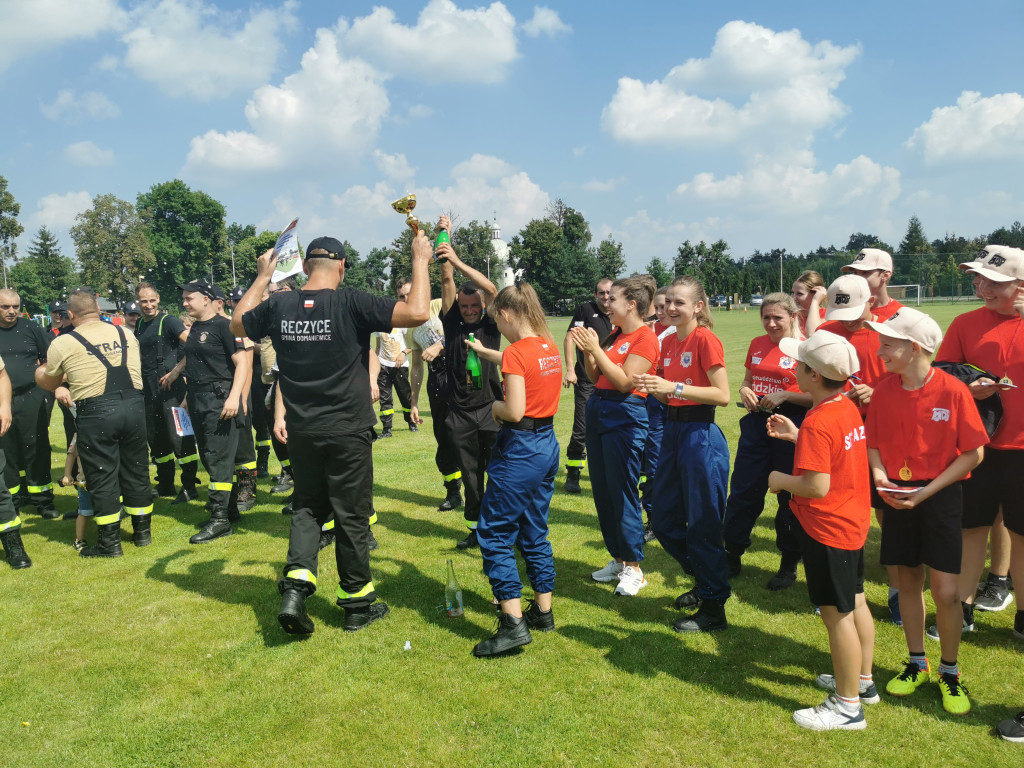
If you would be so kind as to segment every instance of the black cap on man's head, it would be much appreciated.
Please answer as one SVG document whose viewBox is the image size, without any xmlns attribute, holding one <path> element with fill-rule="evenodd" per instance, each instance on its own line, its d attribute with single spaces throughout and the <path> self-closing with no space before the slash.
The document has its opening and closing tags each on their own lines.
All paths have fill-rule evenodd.
<svg viewBox="0 0 1024 768">
<path fill-rule="evenodd" d="M 50 310 L 51 314 L 67 313 L 68 309 L 67 303 L 60 301 L 54 301 L 50 306 Z"/>
<path fill-rule="evenodd" d="M 232 301 L 240 301 L 244 297 L 245 293 L 245 289 L 241 286 L 236 286 L 230 291 L 228 295 L 228 299 Z"/>
<path fill-rule="evenodd" d="M 219 289 L 208 281 L 201 279 L 177 286 L 182 292 L 199 293 L 211 299 L 218 299 L 217 293 Z M 224 296 L 221 292 L 221 298 Z"/>
<path fill-rule="evenodd" d="M 141 311 L 140 307 L 138 303 L 133 301 L 125 305 L 124 312 L 125 315 L 130 315 L 132 314 L 141 315 Z"/>
<path fill-rule="evenodd" d="M 322 236 L 315 239 L 308 244 L 305 257 L 307 260 L 313 258 L 327 258 L 337 260 L 345 260 L 345 248 L 343 244 L 335 238 L 326 236 Z"/>
</svg>

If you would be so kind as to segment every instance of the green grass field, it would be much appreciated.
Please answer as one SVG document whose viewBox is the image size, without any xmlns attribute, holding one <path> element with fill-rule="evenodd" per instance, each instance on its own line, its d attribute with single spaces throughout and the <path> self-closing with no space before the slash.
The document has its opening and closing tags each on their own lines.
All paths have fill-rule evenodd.
<svg viewBox="0 0 1024 768">
<path fill-rule="evenodd" d="M 82 561 L 71 548 L 74 522 L 25 517 L 24 540 L 35 565 L 17 573 L 0 563 L 0 710 L 5 737 L 0 759 L 3 766 L 604 765 L 803 765 L 827 762 L 882 766 L 1024 765 L 1024 750 L 992 736 L 992 725 L 1024 708 L 1021 666 L 1024 645 L 1012 637 L 1012 612 L 978 615 L 978 629 L 962 647 L 961 662 L 975 709 L 963 719 L 945 715 L 934 683 L 904 701 L 888 698 L 868 709 L 865 733 L 814 734 L 792 724 L 791 711 L 823 700 L 813 677 L 831 669 L 825 628 L 811 612 L 803 580 L 781 594 L 763 589 L 777 566 L 770 502 L 727 607 L 731 629 L 705 637 L 679 637 L 671 629 L 673 598 L 693 584 L 656 544 L 649 547 L 644 569 L 651 585 L 635 599 L 613 598 L 611 586 L 592 583 L 588 573 L 607 562 L 588 488 L 577 498 L 563 493 L 561 472 L 549 519 L 557 569 L 555 633 L 537 635 L 524 653 L 504 659 L 476 660 L 469 650 L 493 628 L 490 592 L 477 552 L 455 552 L 453 543 L 465 533 L 460 514 L 435 511 L 442 494 L 428 422 L 416 435 L 403 429 L 374 449 L 379 550 L 372 555 L 376 591 L 393 609 L 389 618 L 357 634 L 344 633 L 334 599 L 336 568 L 330 555 L 322 560 L 319 591 L 307 604 L 318 630 L 306 640 L 289 637 L 278 627 L 276 582 L 285 558 L 289 520 L 262 480 L 259 504 L 228 537 L 203 546 L 189 546 L 188 538 L 205 518 L 201 504 L 171 508 L 166 499 L 156 502 L 153 546 L 136 550 L 126 535 L 123 559 Z M 868 541 L 868 599 L 878 620 L 875 675 L 880 686 L 901 669 L 906 653 L 902 630 L 886 622 L 884 571 L 877 564 L 878 530 Z M 756 312 L 715 312 L 716 328 L 726 347 L 731 386 L 737 390 L 749 339 L 762 332 Z M 466 601 L 465 618 L 449 620 L 442 611 L 445 560 L 453 557 Z M 571 430 L 572 398 L 566 390 L 555 428 L 563 442 Z M 719 410 L 719 420 L 734 450 L 739 408 Z M 943 325 L 972 304 L 928 306 Z M 60 489 L 57 502 L 62 511 L 75 506 L 73 490 Z M 64 444 L 58 416 L 50 432 L 56 450 Z M 568 319 L 551 323 L 560 340 Z M 929 658 L 937 665 L 938 646 L 928 641 Z"/>
</svg>

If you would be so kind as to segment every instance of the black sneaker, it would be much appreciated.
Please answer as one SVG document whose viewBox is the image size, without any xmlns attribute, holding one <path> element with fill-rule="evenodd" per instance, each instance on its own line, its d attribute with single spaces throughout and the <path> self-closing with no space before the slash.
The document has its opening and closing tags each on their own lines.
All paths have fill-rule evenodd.
<svg viewBox="0 0 1024 768">
<path fill-rule="evenodd" d="M 725 629 L 728 625 L 724 609 L 724 602 L 719 600 L 705 600 L 700 603 L 697 612 L 689 616 L 676 620 L 672 626 L 675 631 L 680 633 L 707 632 Z"/>
<path fill-rule="evenodd" d="M 293 502 L 289 501 L 281 510 L 281 515 L 292 515 L 294 512 L 293 506 Z"/>
<path fill-rule="evenodd" d="M 1002 721 L 995 727 L 1002 739 L 1012 742 L 1019 743 L 1024 743 L 1024 712 L 1020 712 L 1016 717 Z"/>
<path fill-rule="evenodd" d="M 393 437 L 393 433 L 391 429 L 386 429 L 384 430 L 383 430 L 380 437 L 383 439 L 384 438 L 391 438 Z"/>
<path fill-rule="evenodd" d="M 777 573 L 767 582 L 766 587 L 769 591 L 780 591 L 790 587 L 797 581 L 797 572 L 794 570 L 789 570 L 781 566 Z"/>
<path fill-rule="evenodd" d="M 389 609 L 387 605 L 381 602 L 375 602 L 367 607 L 359 609 L 345 609 L 344 630 L 350 632 L 358 631 L 370 624 L 388 615 Z"/>
<path fill-rule="evenodd" d="M 479 658 L 500 655 L 533 642 L 532 637 L 525 617 L 516 617 L 503 613 L 498 617 L 496 630 L 493 636 L 477 644 L 473 650 L 473 655 Z"/>
<path fill-rule="evenodd" d="M 479 545 L 476 529 L 472 529 L 466 538 L 458 542 L 456 546 L 458 550 L 465 550 L 478 547 Z"/>
<path fill-rule="evenodd" d="M 543 632 L 549 632 L 555 630 L 555 624 L 552 610 L 542 611 L 534 600 L 531 599 L 529 606 L 522 616 L 530 629 Z"/>
<path fill-rule="evenodd" d="M 271 493 L 278 494 L 290 493 L 292 491 L 294 483 L 291 476 L 287 473 L 283 472 L 275 479 L 275 483 L 271 489 Z"/>
<path fill-rule="evenodd" d="M 995 612 L 1001 611 L 1008 607 L 1012 600 L 1005 579 L 996 581 L 991 574 L 986 581 L 977 592 L 974 603 L 975 608 L 982 611 Z"/>
<path fill-rule="evenodd" d="M 694 588 L 678 596 L 675 601 L 675 605 L 676 609 L 681 610 L 698 607 L 701 603 L 701 601 L 696 592 L 696 586 Z"/>
</svg>

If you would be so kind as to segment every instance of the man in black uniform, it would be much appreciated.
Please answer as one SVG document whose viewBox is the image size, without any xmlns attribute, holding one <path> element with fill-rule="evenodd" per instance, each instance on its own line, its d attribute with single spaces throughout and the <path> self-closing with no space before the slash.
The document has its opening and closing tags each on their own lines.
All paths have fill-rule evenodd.
<svg viewBox="0 0 1024 768">
<path fill-rule="evenodd" d="M 581 492 L 580 479 L 582 470 L 586 463 L 585 430 L 586 405 L 595 387 L 586 374 L 582 359 L 577 360 L 576 349 L 569 331 L 575 327 L 593 328 L 602 340 L 611 333 L 612 328 L 607 312 L 611 299 L 612 279 L 602 279 L 597 283 L 594 294 L 594 300 L 580 305 L 571 319 L 563 344 L 566 371 L 563 383 L 564 388 L 574 386 L 574 413 L 572 433 L 567 449 L 565 490 L 569 493 L 577 494 Z"/>
<path fill-rule="evenodd" d="M 467 356 L 466 342 L 470 333 L 485 346 L 496 350 L 500 348 L 501 336 L 492 318 L 484 313 L 497 295 L 497 289 L 486 276 L 462 262 L 449 243 L 444 243 L 436 253 L 441 265 L 442 289 L 442 319 L 445 341 L 445 360 L 449 408 L 447 424 L 454 443 L 465 492 L 464 517 L 469 528 L 468 536 L 456 544 L 460 550 L 478 546 L 476 530 L 484 488 L 485 472 L 498 428 L 491 414 L 491 403 L 504 399 L 497 366 L 480 358 L 482 384 L 480 389 L 473 388 L 466 368 Z M 455 268 L 469 281 L 457 290 L 454 278 Z M 437 229 L 451 230 L 451 224 L 447 216 L 441 216 Z"/>
<path fill-rule="evenodd" d="M 141 313 L 140 306 L 136 300 L 125 305 L 124 312 L 125 324 L 126 328 L 134 332 L 141 317 Z"/>
<path fill-rule="evenodd" d="M 241 414 L 251 355 L 245 350 L 241 339 L 231 333 L 229 319 L 219 314 L 218 289 L 205 280 L 197 280 L 182 286 L 183 305 L 193 320 L 185 346 L 186 374 L 188 381 L 188 408 L 201 458 L 210 478 L 207 508 L 211 517 L 189 541 L 194 544 L 207 542 L 233 533 L 230 523 L 229 506 L 233 485 L 235 458 L 241 426 L 237 417 Z"/>
<path fill-rule="evenodd" d="M 7 563 L 14 569 L 22 569 L 30 567 L 32 563 L 23 546 L 20 530 L 22 522 L 14 506 L 13 499 L 2 479 L 5 462 L 4 450 L 0 446 L 0 543 L 3 547 Z M 8 430 L 12 421 L 12 413 L 11 409 L 12 391 L 10 380 L 6 372 L 4 362 L 0 358 L 0 437 Z"/>
<path fill-rule="evenodd" d="M 38 365 L 45 362 L 50 341 L 53 337 L 32 321 L 20 316 L 21 306 L 20 296 L 14 290 L 0 289 L 0 356 L 5 360 L 13 391 L 12 411 L 13 424 L 1 441 L 6 455 L 5 484 L 16 498 L 24 483 L 26 506 L 31 505 L 46 519 L 55 519 L 60 516 L 54 506 L 51 473 L 51 455 L 48 430 L 52 399 L 35 383 L 35 372 Z"/>
<path fill-rule="evenodd" d="M 141 282 L 136 291 L 137 301 L 142 316 L 134 328 L 140 348 L 146 416 L 146 431 L 153 462 L 157 471 L 157 496 L 174 497 L 173 505 L 184 503 L 196 497 L 198 457 L 194 436 L 179 436 L 175 427 L 171 408 L 180 407 L 186 396 L 186 384 L 180 376 L 186 332 L 183 323 L 176 317 L 160 310 L 160 296 L 153 285 Z M 181 491 L 175 498 L 175 460 L 181 465 Z"/>
<path fill-rule="evenodd" d="M 101 321 L 95 295 L 85 291 L 76 291 L 69 297 L 69 312 L 75 327 L 73 331 L 54 340 L 49 349 L 47 361 L 35 371 L 35 381 L 50 392 L 60 387 L 65 377 L 77 410 L 77 447 L 87 486 L 92 497 L 98 531 L 98 544 L 80 550 L 81 557 L 121 557 L 120 528 L 121 498 L 133 524 L 133 541 L 137 547 L 151 544 L 152 491 L 149 483 L 144 404 L 139 346 L 133 335 L 122 328 Z"/>
<path fill-rule="evenodd" d="M 371 332 L 418 325 L 428 317 L 430 243 L 421 231 L 412 241 L 413 289 L 406 304 L 347 288 L 337 290 L 345 275 L 345 248 L 334 238 L 320 237 L 308 244 L 303 268 L 309 279 L 301 291 L 279 292 L 259 304 L 277 262 L 272 250 L 258 260 L 258 276 L 238 306 L 231 325 L 234 332 L 257 340 L 269 335 L 276 350 L 280 390 L 286 410 L 286 427 L 274 430 L 282 442 L 287 441 L 293 462 L 294 492 L 288 559 L 279 588 L 283 598 L 278 618 L 287 633 L 309 634 L 315 629 L 305 610 L 305 599 L 316 590 L 317 558 L 322 526 L 330 515 L 335 523 L 335 546 L 339 583 L 337 603 L 345 610 L 344 630 L 356 631 L 388 614 L 387 606 L 376 601 L 369 561 L 372 467 L 371 434 L 375 421 L 369 392 L 369 342 Z"/>
<path fill-rule="evenodd" d="M 262 350 L 260 345 L 256 345 L 253 350 L 253 363 L 250 393 L 251 405 L 249 416 L 255 435 L 256 467 L 256 478 L 269 478 L 269 457 L 272 445 L 271 432 L 271 420 L 268 416 L 268 410 L 265 405 L 268 389 L 261 376 L 262 366 L 261 358 Z M 233 311 L 245 293 L 245 289 L 237 285 L 228 295 L 228 304 Z M 252 500 L 255 504 L 255 490 Z"/>
</svg>

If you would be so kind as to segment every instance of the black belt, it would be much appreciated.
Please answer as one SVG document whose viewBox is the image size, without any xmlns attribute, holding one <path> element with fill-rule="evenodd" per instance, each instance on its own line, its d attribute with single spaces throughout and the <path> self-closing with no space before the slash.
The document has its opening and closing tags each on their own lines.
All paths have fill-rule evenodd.
<svg viewBox="0 0 1024 768">
<path fill-rule="evenodd" d="M 698 423 L 715 423 L 715 406 L 707 404 L 701 404 L 692 406 L 672 406 L 667 409 L 666 417 L 667 421 Z"/>
<path fill-rule="evenodd" d="M 633 393 L 624 393 L 614 390 L 595 388 L 592 394 L 593 397 L 597 397 L 601 399 L 606 399 L 614 401 L 625 401 L 631 397 L 641 397 Z"/>
<path fill-rule="evenodd" d="M 210 392 L 216 392 L 217 389 L 225 389 L 225 396 L 230 390 L 233 382 L 227 380 L 198 384 L 189 384 L 188 388 L 190 393 L 194 394 Z"/>
<path fill-rule="evenodd" d="M 79 412 L 91 406 L 118 400 L 126 400 L 138 397 L 142 397 L 142 390 L 130 389 L 120 390 L 91 397 L 77 400 L 75 404 Z"/>
<path fill-rule="evenodd" d="M 26 384 L 12 390 L 12 396 L 18 396 L 29 392 L 37 388 L 37 384 L 33 382 L 33 383 Z"/>
<path fill-rule="evenodd" d="M 535 431 L 543 427 L 553 425 L 553 417 L 545 417 L 537 418 L 525 417 L 517 422 L 503 422 L 503 425 L 515 430 L 528 431 Z"/>
</svg>

